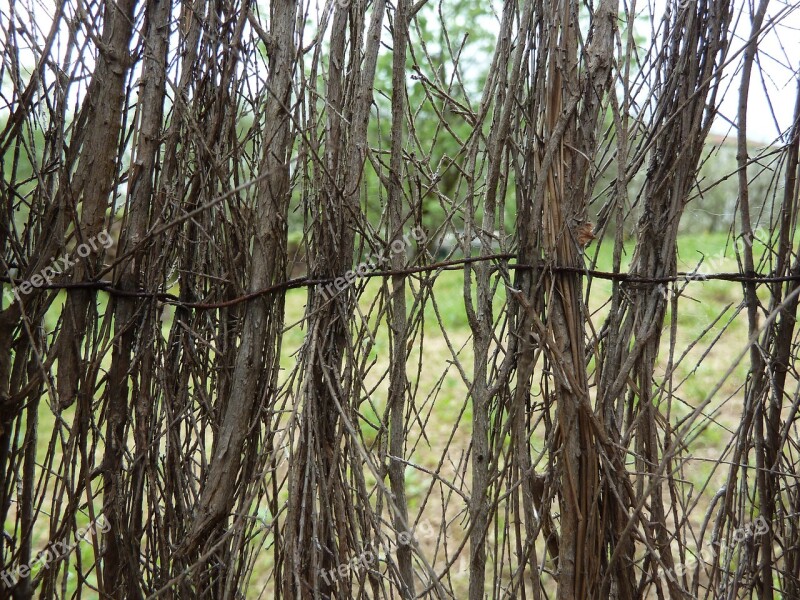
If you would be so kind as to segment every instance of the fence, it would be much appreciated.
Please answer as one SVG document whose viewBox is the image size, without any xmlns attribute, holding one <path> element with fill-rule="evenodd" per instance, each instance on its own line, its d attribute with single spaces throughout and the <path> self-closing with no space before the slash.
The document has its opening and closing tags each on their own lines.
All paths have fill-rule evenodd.
<svg viewBox="0 0 800 600">
<path fill-rule="evenodd" d="M 792 6 L 740 6 L 724 0 L 681 1 L 632 9 L 615 1 L 473 5 L 465 0 L 315 3 L 187 0 L 58 2 L 46 16 L 32 1 L 0 8 L 5 48 L 1 71 L 6 106 L 0 114 L 3 184 L 1 245 L 4 291 L 0 314 L 0 504 L 3 516 L 1 597 L 226 598 L 645 598 L 800 597 L 797 331 L 798 116 L 776 142 L 759 149 L 748 138 L 748 99 L 753 75 L 769 78 L 760 48 L 797 14 Z M 716 164 L 709 134 L 731 79 L 739 84 L 736 169 L 701 179 Z M 728 235 L 683 235 L 684 226 L 711 188 L 735 180 L 737 197 Z M 45 548 L 67 548 L 57 560 L 32 568 Z M 103 531 L 84 538 L 86 523 L 100 523 Z"/>
</svg>

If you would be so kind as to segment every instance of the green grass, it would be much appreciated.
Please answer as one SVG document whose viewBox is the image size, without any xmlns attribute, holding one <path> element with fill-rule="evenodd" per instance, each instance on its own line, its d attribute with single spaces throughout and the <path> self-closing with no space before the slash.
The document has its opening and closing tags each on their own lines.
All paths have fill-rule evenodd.
<svg viewBox="0 0 800 600">
<path fill-rule="evenodd" d="M 448 452 L 454 465 L 460 452 L 466 452 L 471 433 L 472 405 L 467 400 L 467 388 L 457 371 L 451 364 L 453 360 L 442 332 L 444 328 L 468 376 L 472 377 L 471 333 L 464 308 L 462 271 L 447 271 L 440 274 L 433 286 L 435 304 L 430 300 L 424 307 L 422 332 L 417 330 L 408 365 L 411 386 L 419 386 L 416 408 L 429 418 L 423 439 L 418 423 L 413 424 L 408 437 L 416 449 L 408 460 L 435 469 L 449 439 L 454 438 Z M 694 339 L 701 339 L 676 369 L 675 383 L 687 379 L 674 391 L 670 419 L 674 422 L 688 414 L 713 388 L 747 341 L 747 327 L 743 314 L 738 315 L 716 345 L 709 350 L 709 345 L 741 303 L 742 285 L 736 283 L 712 281 L 688 283 L 681 293 L 677 317 L 676 359 Z M 740 412 L 739 388 L 747 372 L 747 360 L 745 356 L 706 411 L 718 420 L 699 431 L 689 451 L 709 458 L 718 455 L 738 423 Z M 702 255 L 707 256 L 702 272 L 737 270 L 733 249 L 722 234 L 707 235 L 683 235 L 679 240 L 679 270 L 692 271 Z M 284 333 L 281 356 L 282 378 L 296 366 L 307 331 L 303 322 L 308 291 L 294 288 L 286 296 L 286 326 L 293 325 Z M 376 426 L 385 416 L 388 378 L 359 406 L 361 431 L 367 444 L 374 444 L 378 433 Z M 372 387 L 388 366 L 389 338 L 385 321 L 377 330 L 369 358 L 376 362 L 366 379 Z M 608 308 L 607 301 L 611 293 L 611 282 L 596 279 L 591 282 L 589 301 L 595 330 L 599 331 Z M 419 506 L 430 484 L 430 476 L 409 466 L 406 471 L 409 503 L 413 510 Z M 43 460 L 55 421 L 49 403 L 42 401 L 39 410 L 39 460 Z M 687 464 L 688 480 L 697 490 L 712 477 L 710 462 L 698 460 Z M 359 302 L 364 315 L 384 282 L 381 278 L 372 278 L 367 283 Z M 50 335 L 54 330 L 66 296 L 62 292 L 45 317 L 45 326 Z M 597 255 L 596 269 L 609 271 L 612 266 L 612 247 L 607 242 Z M 663 377 L 669 350 L 669 328 L 662 332 L 662 350 L 656 373 L 657 378 Z M 505 301 L 505 288 L 500 284 L 494 303 L 494 318 L 500 315 Z M 37 527 L 34 545 L 35 551 L 43 547 L 48 537 L 46 527 Z M 92 545 L 84 541 L 80 549 L 83 564 L 92 560 Z M 413 304 L 412 289 L 419 290 L 418 278 L 410 278 L 407 288 L 409 310 Z M 702 333 L 728 304 L 732 304 L 720 322 L 701 338 Z M 98 312 L 106 311 L 108 298 L 102 292 L 98 297 Z M 632 242 L 625 245 L 624 264 L 629 263 L 633 250 Z M 269 568 L 271 553 L 259 561 L 259 567 Z M 266 519 L 272 517 L 264 506 L 258 514 Z M 657 405 L 666 411 L 667 398 L 661 397 Z M 73 408 L 61 415 L 70 423 Z M 257 575 L 253 577 L 253 586 L 264 586 Z M 110 354 L 103 359 L 102 368 L 109 368 Z M 757 255 L 764 251 L 758 242 L 754 247 Z M 368 486 L 375 483 L 372 474 L 367 474 Z M 595 257 L 595 250 L 591 246 L 586 257 Z M 423 368 L 416 372 L 421 351 Z M 168 336 L 169 323 L 165 323 L 162 334 Z M 438 324 L 437 309 L 443 324 Z M 670 309 L 667 322 L 673 317 Z M 730 394 L 733 398 L 722 404 Z"/>
</svg>

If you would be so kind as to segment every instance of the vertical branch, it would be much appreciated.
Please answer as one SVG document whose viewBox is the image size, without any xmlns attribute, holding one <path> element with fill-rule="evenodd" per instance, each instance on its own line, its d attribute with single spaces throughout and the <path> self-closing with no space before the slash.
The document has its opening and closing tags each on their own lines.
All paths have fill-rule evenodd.
<svg viewBox="0 0 800 600">
<path fill-rule="evenodd" d="M 395 274 L 392 278 L 391 309 L 389 322 L 392 352 L 390 368 L 389 399 L 390 421 L 389 464 L 388 471 L 395 509 L 394 519 L 396 536 L 399 541 L 412 533 L 408 530 L 408 514 L 404 471 L 406 429 L 405 416 L 406 406 L 405 399 L 408 386 L 406 370 L 407 351 L 406 347 L 408 334 L 407 327 L 406 288 L 404 276 Z M 398 0 L 393 23 L 392 99 L 391 112 L 391 156 L 390 160 L 388 210 L 389 214 L 388 226 L 392 252 L 391 265 L 394 270 L 404 269 L 407 259 L 405 245 L 401 239 L 403 223 L 403 152 L 406 90 L 406 49 L 408 41 L 408 0 Z M 403 598 L 414 598 L 414 575 L 412 567 L 412 546 L 398 542 L 398 560 Z M 396 240 L 399 248 L 393 247 Z"/>
<path fill-rule="evenodd" d="M 747 122 L 748 101 L 752 70 L 758 47 L 758 38 L 770 0 L 761 0 L 752 18 L 750 38 L 744 51 L 737 117 L 737 154 L 739 195 L 738 204 L 741 221 L 741 235 L 748 243 L 743 244 L 744 273 L 748 275 L 756 274 L 752 246 L 754 234 L 752 226 L 748 179 Z M 750 376 L 745 388 L 745 421 L 752 420 L 756 449 L 756 483 L 760 500 L 761 513 L 770 524 L 775 512 L 775 495 L 778 491 L 771 488 L 771 479 L 766 471 L 774 462 L 765 448 L 764 423 L 766 416 L 762 400 L 766 396 L 765 381 L 765 365 L 759 344 L 750 344 Z M 759 599 L 773 598 L 772 555 L 772 529 L 768 528 L 765 540 L 759 545 L 761 553 Z M 744 282 L 743 287 L 748 319 L 748 334 L 750 339 L 757 339 L 759 332 L 759 303 L 755 282 Z M 742 430 L 743 438 L 747 438 L 748 426 Z M 770 438 L 778 434 L 772 431 Z"/>
<path fill-rule="evenodd" d="M 492 510 L 489 485 L 499 457 L 492 457 L 490 445 L 490 430 L 492 399 L 497 393 L 502 381 L 490 386 L 489 373 L 489 352 L 492 341 L 494 323 L 493 314 L 494 291 L 491 280 L 491 265 L 487 258 L 492 252 L 491 244 L 497 216 L 497 195 L 501 167 L 504 163 L 513 107 L 517 99 L 517 90 L 521 77 L 522 60 L 525 53 L 534 3 L 529 0 L 524 3 L 517 31 L 516 47 L 512 53 L 513 18 L 518 10 L 513 2 L 506 2 L 494 57 L 481 102 L 481 124 L 493 102 L 496 112 L 492 121 L 492 130 L 486 152 L 488 167 L 480 228 L 472 224 L 477 220 L 476 208 L 472 199 L 481 173 L 476 168 L 478 138 L 473 139 L 470 150 L 468 172 L 470 176 L 463 248 L 467 251 L 473 238 L 472 227 L 480 244 L 480 255 L 485 259 L 475 266 L 476 308 L 472 308 L 471 267 L 466 264 L 464 272 L 464 296 L 468 319 L 474 340 L 473 378 L 469 392 L 472 399 L 472 489 L 470 503 L 470 565 L 469 598 L 475 600 L 485 596 L 486 568 L 486 537 L 491 524 Z M 496 92 L 503 100 L 495 101 L 493 96 Z"/>
<path fill-rule="evenodd" d="M 126 590 L 131 597 L 140 597 L 138 577 L 139 545 L 131 542 L 141 539 L 144 532 L 142 523 L 145 456 L 150 442 L 150 414 L 152 403 L 147 384 L 138 386 L 140 393 L 135 400 L 136 425 L 134 434 L 137 460 L 127 495 L 123 467 L 129 419 L 129 379 L 132 375 L 131 353 L 140 335 L 149 335 L 153 327 L 138 325 L 154 319 L 153 307 L 143 306 L 134 298 L 119 298 L 116 304 L 115 339 L 108 384 L 108 423 L 106 436 L 104 497 L 105 515 L 110 527 L 106 542 L 104 569 L 106 582 L 115 582 L 116 590 Z M 120 244 L 123 254 L 135 248 L 144 236 L 148 226 L 160 141 L 165 93 L 169 26 L 171 14 L 170 3 L 150 1 L 146 10 L 146 33 L 137 137 L 129 183 L 129 212 L 126 234 Z M 134 254 L 134 260 L 122 263 L 117 281 L 120 288 L 132 291 L 142 289 L 147 265 L 140 254 Z M 120 593 L 107 590 L 112 596 Z"/>
<path fill-rule="evenodd" d="M 105 6 L 104 24 L 97 65 L 86 97 L 86 137 L 82 144 L 79 163 L 70 190 L 60 189 L 61 194 L 81 194 L 82 200 L 79 220 L 77 214 L 77 200 L 71 207 L 76 224 L 76 237 L 79 244 L 94 238 L 102 231 L 112 194 L 117 185 L 115 179 L 119 166 L 117 162 L 124 95 L 124 84 L 131 61 L 129 47 L 133 32 L 136 0 L 122 0 Z M 57 341 L 58 349 L 57 387 L 59 404 L 65 408 L 73 403 L 78 392 L 81 373 L 81 347 L 87 326 L 87 312 L 93 293 L 86 290 L 73 290 L 68 293 L 68 299 L 63 311 L 63 324 Z M 81 281 L 88 276 L 94 275 L 89 258 L 77 262 L 72 281 Z"/>
<path fill-rule="evenodd" d="M 593 155 L 601 103 L 610 83 L 617 2 L 610 1 L 599 4 L 592 22 L 590 51 L 585 54 L 585 70 L 582 77 L 578 68 L 577 3 L 565 2 L 551 14 L 552 32 L 547 78 L 547 93 L 541 119 L 545 125 L 543 137 L 548 140 L 538 159 L 541 173 L 534 190 L 534 207 L 541 206 L 543 211 L 542 244 L 545 262 L 580 267 L 588 197 L 587 180 L 590 164 L 586 157 Z M 599 464 L 595 434 L 590 423 L 593 416 L 589 412 L 589 384 L 585 359 L 584 326 L 585 314 L 578 276 L 560 272 L 554 274 L 550 293 L 547 337 L 552 336 L 551 362 L 554 366 L 558 425 L 561 526 L 558 552 L 559 577 L 558 598 L 591 597 L 599 592 L 601 525 L 598 508 Z"/>
<path fill-rule="evenodd" d="M 663 52 L 654 57 L 653 68 L 659 78 L 655 96 L 657 117 L 651 125 L 650 155 L 644 190 L 644 205 L 637 227 L 637 240 L 630 271 L 638 276 L 651 278 L 669 276 L 676 272 L 678 227 L 691 190 L 705 139 L 715 112 L 715 97 L 728 44 L 726 36 L 730 16 L 729 3 L 723 0 L 666 11 L 664 18 Z M 671 459 L 663 456 L 663 448 L 675 443 L 665 435 L 663 441 L 659 437 L 658 392 L 653 389 L 654 372 L 666 310 L 665 296 L 654 286 L 630 289 L 607 322 L 614 346 L 607 349 L 612 358 L 603 365 L 598 402 L 621 415 L 620 402 L 626 402 L 630 431 L 626 433 L 636 445 L 637 465 L 642 472 L 637 483 L 638 498 L 630 491 L 628 501 L 639 510 L 649 502 L 648 526 L 643 532 L 648 545 L 658 551 L 648 566 L 655 572 L 659 564 L 669 573 L 673 572 L 670 526 L 665 512 L 662 492 L 664 463 Z M 618 573 L 616 565 L 622 554 L 630 552 L 629 536 L 636 517 L 632 519 L 615 519 L 607 539 L 615 541 L 617 547 L 609 548 L 609 573 Z M 665 579 L 671 596 L 682 597 L 676 577 L 671 576 Z M 663 584 L 660 577 L 654 578 L 658 590 Z M 604 577 L 603 586 L 608 585 L 608 573 Z"/>
<path fill-rule="evenodd" d="M 214 526 L 227 516 L 235 501 L 238 485 L 243 448 L 247 434 L 251 431 L 254 409 L 261 395 L 261 387 L 272 389 L 276 382 L 283 315 L 283 297 L 273 296 L 248 303 L 244 316 L 241 338 L 236 355 L 230 395 L 213 452 L 213 456 L 194 519 L 180 548 L 183 553 L 192 552 Z M 272 4 L 271 34 L 275 40 L 274 52 L 270 58 L 264 138 L 268 143 L 264 146 L 260 172 L 265 177 L 258 186 L 257 221 L 252 262 L 249 275 L 249 291 L 256 291 L 283 280 L 285 272 L 287 236 L 286 221 L 289 198 L 289 156 L 292 140 L 290 124 L 291 88 L 296 59 L 295 28 L 297 3 L 293 0 L 278 0 Z"/>
<path fill-rule="evenodd" d="M 297 440 L 289 469 L 289 494 L 285 543 L 287 564 L 282 585 L 287 598 L 307 593 L 316 596 L 347 595 L 352 585 L 352 573 L 331 577 L 339 565 L 347 563 L 351 544 L 358 547 L 359 541 L 352 531 L 356 525 L 350 517 L 355 509 L 351 490 L 343 479 L 346 468 L 342 437 L 347 435 L 347 447 L 359 442 L 345 431 L 344 423 L 354 415 L 352 395 L 359 391 L 360 380 L 354 372 L 356 366 L 349 326 L 355 312 L 356 292 L 351 284 L 332 298 L 321 289 L 310 290 L 307 312 L 309 333 L 302 346 L 302 361 L 305 374 L 298 395 L 304 400 L 297 416 Z M 379 0 L 372 5 L 372 13 L 362 47 L 361 28 L 365 26 L 366 3 L 357 2 L 349 6 L 337 5 L 334 12 L 329 62 L 324 169 L 319 163 L 315 183 L 313 209 L 319 211 L 312 225 L 312 279 L 342 280 L 352 265 L 355 248 L 355 236 L 364 226 L 359 197 L 367 151 L 367 133 L 386 2 Z M 352 31 L 349 69 L 345 65 L 346 34 Z"/>
<path fill-rule="evenodd" d="M 773 350 L 774 385 L 767 417 L 768 435 L 765 446 L 768 451 L 766 465 L 767 489 L 773 491 L 768 503 L 783 501 L 779 497 L 780 479 L 785 478 L 787 487 L 795 474 L 793 464 L 783 460 L 784 449 L 793 418 L 786 417 L 781 428 L 781 416 L 785 400 L 792 398 L 786 389 L 787 375 L 794 358 L 792 354 L 793 339 L 796 331 L 798 300 L 797 294 L 798 280 L 785 284 L 785 292 L 778 285 L 773 290 L 773 299 L 769 309 L 774 310 L 777 303 L 785 297 L 792 299 L 781 312 L 775 336 L 775 346 Z M 797 182 L 800 165 L 800 79 L 798 81 L 793 120 L 788 143 L 784 176 L 784 191 L 781 207 L 780 242 L 776 272 L 800 277 L 800 259 L 796 250 L 794 261 L 790 263 L 791 247 L 798 210 Z M 780 575 L 784 583 L 783 588 L 787 597 L 800 596 L 800 579 L 795 575 L 800 567 L 800 530 L 795 519 L 788 517 L 794 510 L 789 499 L 789 506 L 781 510 L 788 518 L 788 524 L 776 522 L 780 514 L 775 506 L 769 530 L 759 542 L 765 547 L 762 553 L 762 566 L 766 555 L 772 556 L 772 546 L 777 536 L 775 529 L 779 527 L 784 546 L 785 566 Z M 796 415 L 798 402 L 795 398 L 792 410 Z M 762 575 L 761 584 L 766 586 L 766 576 Z M 781 475 L 784 470 L 789 472 L 785 475 Z"/>
</svg>

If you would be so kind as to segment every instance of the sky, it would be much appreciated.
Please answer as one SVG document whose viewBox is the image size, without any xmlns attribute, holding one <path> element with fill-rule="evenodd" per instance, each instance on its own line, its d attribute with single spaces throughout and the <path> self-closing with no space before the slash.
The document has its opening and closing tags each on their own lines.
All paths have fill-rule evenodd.
<svg viewBox="0 0 800 600">
<path fill-rule="evenodd" d="M 791 126 L 798 92 L 797 83 L 797 74 L 800 67 L 800 2 L 786 2 L 782 0 L 771 0 L 764 23 L 775 20 L 759 40 L 759 58 L 761 69 L 754 67 L 750 86 L 747 119 L 747 136 L 753 142 L 768 143 L 776 141 L 781 131 L 787 132 Z M 741 78 L 741 50 L 751 34 L 750 0 L 733 0 L 736 12 L 734 16 L 734 34 L 729 55 L 738 54 L 725 70 L 725 80 L 720 91 L 721 98 L 718 115 L 711 132 L 721 135 L 727 135 L 735 139 L 737 133 L 736 126 Z"/>
</svg>

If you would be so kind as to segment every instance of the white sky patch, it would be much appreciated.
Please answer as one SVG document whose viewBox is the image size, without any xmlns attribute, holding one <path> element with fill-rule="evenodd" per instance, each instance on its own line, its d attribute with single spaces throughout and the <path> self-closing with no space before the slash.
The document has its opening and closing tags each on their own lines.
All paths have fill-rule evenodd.
<svg viewBox="0 0 800 600">
<path fill-rule="evenodd" d="M 782 133 L 787 133 L 791 127 L 797 93 L 797 78 L 800 59 L 800 1 L 771 0 L 764 22 L 764 32 L 759 39 L 758 63 L 754 66 L 749 93 L 747 117 L 747 135 L 749 140 L 762 143 L 770 143 L 776 141 Z M 735 139 L 737 132 L 737 120 L 743 49 L 751 33 L 751 15 L 757 8 L 759 0 L 732 0 L 734 13 L 731 25 L 731 46 L 728 53 L 730 63 L 726 66 L 718 97 L 718 115 L 712 127 L 712 132 Z M 651 0 L 650 5 L 657 19 L 661 16 L 666 6 L 666 0 Z"/>
<path fill-rule="evenodd" d="M 764 23 L 775 21 L 775 25 L 767 30 L 759 40 L 759 51 L 750 86 L 747 116 L 748 138 L 755 141 L 770 142 L 778 138 L 781 132 L 788 132 L 792 123 L 797 94 L 797 77 L 800 64 L 800 16 L 799 3 L 789 3 L 778 0 L 771 0 Z M 722 99 L 715 128 L 718 133 L 734 133 L 739 99 L 739 90 L 741 82 L 741 57 L 725 72 L 732 80 Z M 749 38 L 751 26 L 750 10 L 746 8 L 746 13 L 736 23 L 731 51 L 738 52 Z"/>
</svg>

